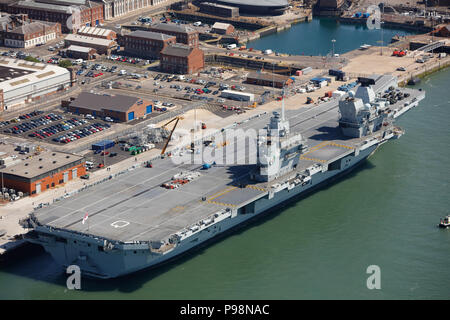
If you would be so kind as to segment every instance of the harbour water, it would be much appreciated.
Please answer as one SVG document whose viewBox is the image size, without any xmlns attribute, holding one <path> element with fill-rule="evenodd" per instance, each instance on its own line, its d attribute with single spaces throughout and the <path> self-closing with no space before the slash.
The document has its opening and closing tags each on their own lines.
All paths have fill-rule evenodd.
<svg viewBox="0 0 450 320">
<path fill-rule="evenodd" d="M 450 135 L 450 69 L 426 77 L 419 86 L 427 91 L 427 96 L 416 109 L 411 110 L 399 119 L 397 123 L 407 131 L 402 138 L 385 144 L 360 167 L 341 180 L 287 206 L 207 247 L 157 269 L 137 273 L 122 278 L 104 281 L 83 279 L 81 291 L 68 291 L 65 286 L 66 276 L 52 261 L 50 256 L 35 248 L 15 261 L 0 267 L 0 299 L 311 299 L 346 298 L 361 299 L 449 299 L 450 230 L 440 230 L 436 226 L 440 218 L 449 213 L 450 168 L 447 164 L 450 157 L 449 139 Z M 365 284 L 369 275 L 365 272 L 369 265 L 378 265 L 381 271 L 381 290 L 369 290 Z M 282 51 L 273 43 L 269 48 Z"/>
<path fill-rule="evenodd" d="M 334 52 L 340 54 L 353 50 L 364 44 L 376 45 L 380 45 L 383 38 L 383 45 L 388 45 L 392 37 L 396 35 L 404 36 L 414 34 L 414 32 L 389 28 L 383 28 L 383 33 L 378 29 L 369 30 L 366 25 L 359 25 L 343 24 L 332 18 L 314 18 L 311 22 L 295 24 L 291 28 L 284 31 L 266 36 L 248 43 L 246 47 L 252 47 L 259 50 L 270 49 L 276 52 L 298 55 L 326 55 L 332 52 L 333 48 L 332 39 L 337 40 L 334 44 Z"/>
</svg>

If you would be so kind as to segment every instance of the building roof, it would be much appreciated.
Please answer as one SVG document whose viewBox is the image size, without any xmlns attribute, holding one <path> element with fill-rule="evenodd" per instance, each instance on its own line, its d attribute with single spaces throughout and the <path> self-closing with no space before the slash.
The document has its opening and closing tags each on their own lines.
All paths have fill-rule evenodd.
<svg viewBox="0 0 450 320">
<path fill-rule="evenodd" d="M 171 44 L 165 47 L 160 53 L 160 54 L 172 56 L 183 57 L 187 57 L 190 55 L 194 48 L 184 45 L 177 43 L 175 44 Z"/>
<path fill-rule="evenodd" d="M 189 26 L 185 25 L 181 25 L 170 23 L 161 23 L 151 26 L 150 28 L 155 30 L 159 30 L 169 32 L 189 33 L 195 32 L 197 31 L 193 28 Z"/>
<path fill-rule="evenodd" d="M 247 76 L 247 80 L 248 78 L 266 81 L 284 82 L 286 81 L 290 78 L 289 77 L 275 74 L 259 72 L 250 72 Z"/>
<path fill-rule="evenodd" d="M 16 7 L 20 7 L 34 9 L 42 9 L 48 11 L 70 14 L 76 9 L 84 9 L 87 7 L 83 5 L 74 6 L 76 5 L 65 5 L 53 4 L 36 2 L 28 0 L 24 0 L 26 1 L 20 1 L 11 5 L 11 6 Z"/>
<path fill-rule="evenodd" d="M 75 45 L 71 45 L 66 49 L 69 51 L 79 52 L 88 53 L 92 50 L 96 50 L 95 49 L 88 47 L 79 46 Z"/>
<path fill-rule="evenodd" d="M 24 35 L 32 33 L 36 33 L 42 31 L 46 27 L 51 27 L 55 26 L 56 23 L 47 22 L 41 21 L 34 21 L 29 23 L 25 23 L 22 25 L 17 27 L 10 31 L 8 32 L 18 34 L 24 34 Z"/>
<path fill-rule="evenodd" d="M 75 34 L 70 34 L 66 36 L 65 40 L 70 41 L 86 44 L 86 45 L 111 47 L 114 43 L 114 40 L 103 39 L 101 38 L 97 38 L 86 36 Z"/>
<path fill-rule="evenodd" d="M 51 79 L 66 74 L 69 78 L 69 72 L 67 69 L 56 66 L 57 65 L 39 63 L 26 61 L 24 60 L 1 57 L 0 60 L 0 87 L 5 93 L 13 89 L 17 89 L 24 86 L 29 86 L 34 83 Z"/>
<path fill-rule="evenodd" d="M 214 29 L 226 30 L 227 29 L 231 26 L 233 25 L 227 23 L 215 22 L 213 26 L 211 27 Z"/>
<path fill-rule="evenodd" d="M 246 6 L 263 7 L 267 7 L 271 8 L 276 7 L 286 7 L 290 4 L 288 4 L 288 0 L 218 0 L 221 2 L 219 3 L 224 3 L 231 6 Z"/>
<path fill-rule="evenodd" d="M 159 33 L 148 31 L 136 30 L 138 31 L 134 31 L 126 35 L 127 36 L 142 38 L 153 40 L 158 40 L 165 41 L 169 39 L 171 39 L 175 36 L 166 35 L 168 34 Z"/>
<path fill-rule="evenodd" d="M 70 107 L 83 108 L 98 111 L 104 110 L 108 110 L 122 112 L 126 112 L 135 104 L 140 100 L 140 98 L 122 95 L 115 95 L 111 96 L 98 94 L 87 92 L 83 92 L 78 95 L 78 97 L 70 103 Z"/>
<path fill-rule="evenodd" d="M 214 3 L 208 2 L 204 2 L 199 5 L 201 6 L 210 6 L 219 8 L 230 9 L 239 9 L 236 7 L 230 6 Z"/>
<path fill-rule="evenodd" d="M 54 152 L 47 151 L 49 152 L 44 152 L 36 156 L 32 156 L 29 158 L 19 162 L 13 165 L 0 169 L 3 174 L 7 175 L 7 174 L 30 179 L 43 175 L 47 174 L 51 174 L 51 172 L 60 168 L 81 160 L 84 158 L 78 155 L 60 152 L 52 151 Z"/>
<path fill-rule="evenodd" d="M 109 29 L 94 27 L 93 27 L 84 26 L 79 29 L 78 28 L 78 33 L 81 34 L 97 36 L 101 36 L 105 37 L 111 34 L 113 31 Z"/>
</svg>

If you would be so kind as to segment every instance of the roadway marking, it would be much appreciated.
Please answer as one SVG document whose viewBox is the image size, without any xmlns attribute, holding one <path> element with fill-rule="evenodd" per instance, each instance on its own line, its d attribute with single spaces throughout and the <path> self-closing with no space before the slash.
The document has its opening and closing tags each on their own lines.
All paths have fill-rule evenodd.
<svg viewBox="0 0 450 320">
<path fill-rule="evenodd" d="M 247 185 L 246 188 L 249 188 L 261 191 L 266 192 L 267 190 L 263 188 L 249 185 Z"/>
<path fill-rule="evenodd" d="M 315 161 L 323 163 L 328 162 L 325 160 L 314 158 L 301 157 L 301 160 L 306 160 Z"/>
<path fill-rule="evenodd" d="M 233 189 L 237 189 L 237 187 L 229 187 L 224 190 L 217 192 L 219 193 L 213 194 L 213 196 L 209 198 L 208 202 L 210 202 L 210 201 L 215 199 L 229 192 L 235 190 Z"/>
<path fill-rule="evenodd" d="M 206 202 L 222 206 L 230 206 L 235 207 L 238 205 L 224 203 L 215 201 L 208 201 Z"/>
<path fill-rule="evenodd" d="M 305 155 L 307 155 L 320 149 L 327 146 L 332 146 L 349 149 L 351 150 L 354 149 L 354 148 L 344 145 L 326 141 L 315 146 L 309 151 L 303 155 L 300 156 L 300 159 L 303 160 L 307 160 L 314 161 L 322 163 L 326 163 L 328 161 L 326 160 L 321 160 L 323 159 L 305 157 Z"/>
</svg>

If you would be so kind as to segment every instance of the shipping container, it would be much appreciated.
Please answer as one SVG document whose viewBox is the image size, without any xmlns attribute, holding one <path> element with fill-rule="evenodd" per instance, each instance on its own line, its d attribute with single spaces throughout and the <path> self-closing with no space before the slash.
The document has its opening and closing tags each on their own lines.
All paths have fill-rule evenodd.
<svg viewBox="0 0 450 320">
<path fill-rule="evenodd" d="M 253 102 L 254 100 L 254 94 L 242 92 L 235 91 L 229 90 L 223 90 L 220 96 L 224 98 L 241 101 L 248 101 Z"/>
<path fill-rule="evenodd" d="M 312 72 L 312 68 L 311 67 L 307 67 L 301 70 L 303 75 L 304 75 L 308 74 Z"/>
</svg>

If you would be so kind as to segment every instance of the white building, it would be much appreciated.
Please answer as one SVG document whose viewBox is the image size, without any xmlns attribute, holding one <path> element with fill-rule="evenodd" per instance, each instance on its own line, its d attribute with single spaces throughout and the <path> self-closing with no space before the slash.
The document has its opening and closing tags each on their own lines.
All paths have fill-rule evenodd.
<svg viewBox="0 0 450 320">
<path fill-rule="evenodd" d="M 104 19 L 107 20 L 125 15 L 129 13 L 153 6 L 163 3 L 168 2 L 168 0 L 103 0 L 104 8 Z"/>
<path fill-rule="evenodd" d="M 27 102 L 31 102 L 38 99 L 58 91 L 66 89 L 70 86 L 71 80 L 71 76 L 69 70 L 54 65 L 31 62 L 23 60 L 0 57 L 0 111 L 7 110 Z"/>
</svg>

